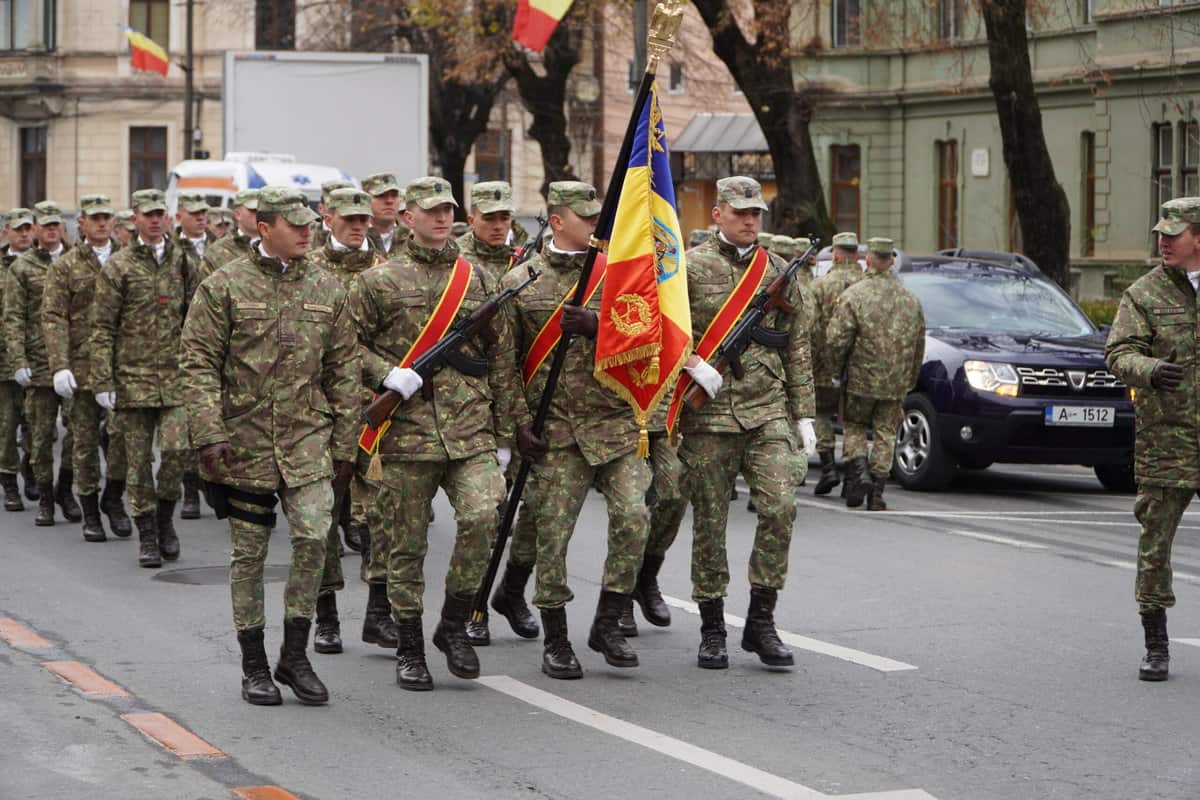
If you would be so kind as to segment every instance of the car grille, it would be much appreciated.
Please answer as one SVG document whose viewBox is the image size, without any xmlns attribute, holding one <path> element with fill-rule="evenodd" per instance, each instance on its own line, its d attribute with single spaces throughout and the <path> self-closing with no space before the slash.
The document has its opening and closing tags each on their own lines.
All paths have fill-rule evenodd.
<svg viewBox="0 0 1200 800">
<path fill-rule="evenodd" d="M 1019 366 L 1016 369 L 1020 382 L 1022 396 L 1111 398 L 1127 398 L 1127 387 L 1117 377 L 1107 370 L 1072 370 L 1055 367 Z"/>
</svg>

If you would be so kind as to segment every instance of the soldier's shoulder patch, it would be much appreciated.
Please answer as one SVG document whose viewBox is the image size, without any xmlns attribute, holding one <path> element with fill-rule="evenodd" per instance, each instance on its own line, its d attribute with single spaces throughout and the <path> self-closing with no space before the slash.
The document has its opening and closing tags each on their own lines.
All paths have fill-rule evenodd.
<svg viewBox="0 0 1200 800">
<path fill-rule="evenodd" d="M 303 310 L 333 314 L 333 308 L 327 305 L 310 303 L 303 303 Z"/>
<path fill-rule="evenodd" d="M 1163 306 L 1161 307 L 1152 307 L 1152 313 L 1159 315 L 1171 315 L 1186 314 L 1186 308 L 1182 306 Z"/>
</svg>

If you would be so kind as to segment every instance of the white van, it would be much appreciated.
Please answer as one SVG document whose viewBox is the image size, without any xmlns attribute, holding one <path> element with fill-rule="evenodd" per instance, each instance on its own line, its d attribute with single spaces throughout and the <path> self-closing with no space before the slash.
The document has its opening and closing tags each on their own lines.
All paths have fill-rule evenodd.
<svg viewBox="0 0 1200 800">
<path fill-rule="evenodd" d="M 356 188 L 360 187 L 359 181 L 335 167 L 297 163 L 294 155 L 279 153 L 247 152 L 228 152 L 223 160 L 187 160 L 176 165 L 169 175 L 166 197 L 169 212 L 174 215 L 177 205 L 177 198 L 181 192 L 202 192 L 211 207 L 231 207 L 234 195 L 241 189 L 281 185 L 296 188 L 304 193 L 310 205 L 315 209 L 320 199 L 321 183 L 332 180 L 344 180 L 352 182 Z"/>
</svg>

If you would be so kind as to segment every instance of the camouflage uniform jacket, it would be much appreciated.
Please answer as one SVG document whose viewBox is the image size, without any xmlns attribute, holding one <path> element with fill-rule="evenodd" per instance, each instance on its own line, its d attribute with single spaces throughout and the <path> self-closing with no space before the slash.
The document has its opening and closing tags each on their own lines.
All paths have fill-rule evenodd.
<svg viewBox="0 0 1200 800">
<path fill-rule="evenodd" d="M 543 435 L 552 450 L 576 445 L 590 465 L 604 464 L 636 450 L 639 429 L 627 403 L 594 378 L 595 341 L 572 336 L 562 372 L 551 402 Z M 515 374 L 520 381 L 526 357 L 538 333 L 578 280 L 583 266 L 583 256 L 555 252 L 547 245 L 542 253 L 532 257 L 528 263 L 540 273 L 538 279 L 506 306 L 516 341 Z M 526 406 L 522 409 L 518 424 L 529 424 L 541 401 L 553 356 L 551 352 L 525 389 Z M 507 273 L 501 281 L 502 289 L 513 287 L 524 281 L 529 273 L 524 268 Z M 586 307 L 599 314 L 602 285 Z"/>
<path fill-rule="evenodd" d="M 488 360 L 488 374 L 473 378 L 447 366 L 432 378 L 433 400 L 428 402 L 419 392 L 396 409 L 390 429 L 380 442 L 379 451 L 384 461 L 425 461 L 460 460 L 513 443 L 513 410 L 518 400 L 519 385 L 512 371 L 512 339 L 502 314 L 493 319 L 494 343 L 472 339 L 462 348 L 465 355 Z M 399 364 L 430 317 L 447 284 L 459 251 L 452 241 L 439 252 L 409 241 L 399 256 L 360 273 L 350 289 L 350 305 L 358 337 L 365 384 L 378 388 L 392 368 Z M 475 270 L 457 317 L 462 319 L 488 300 L 495 286 L 489 286 L 485 275 Z"/>
<path fill-rule="evenodd" d="M 12 360 L 10 348 L 7 343 L 8 338 L 7 334 L 0 337 L 0 381 L 12 381 L 17 367 Z M 0 317 L 2 317 L 7 286 L 12 265 L 20 255 L 9 252 L 0 263 Z"/>
<path fill-rule="evenodd" d="M 478 268 L 485 269 L 488 273 L 492 280 L 492 286 L 496 284 L 507 271 L 515 249 L 509 245 L 491 245 L 476 238 L 473 231 L 469 231 L 457 239 L 460 254 Z"/>
<path fill-rule="evenodd" d="M 226 264 L 240 257 L 253 255 L 252 240 L 237 230 L 234 234 L 221 238 L 206 248 L 204 256 L 194 277 L 197 286 L 211 274 Z"/>
<path fill-rule="evenodd" d="M 850 286 L 862 280 L 864 274 L 856 263 L 835 263 L 830 272 L 813 280 L 807 287 L 812 304 L 812 316 L 810 333 L 812 352 L 814 385 L 827 388 L 833 387 L 835 378 L 840 377 L 835 371 L 835 363 L 826 343 L 826 334 L 838 297 Z"/>
<path fill-rule="evenodd" d="M 97 277 L 93 305 L 89 379 L 94 393 L 116 391 L 118 408 L 180 406 L 184 400 L 179 364 L 179 339 L 186 314 L 186 300 L 194 291 L 195 277 L 185 273 L 182 255 L 177 247 L 167 239 L 162 264 L 156 263 L 154 251 L 137 240 L 110 258 Z"/>
<path fill-rule="evenodd" d="M 924 315 L 919 300 L 889 271 L 872 271 L 840 295 L 826 333 L 828 349 L 836 374 L 847 374 L 846 392 L 865 397 L 896 400 L 903 399 L 916 382 L 924 359 L 925 333 Z"/>
<path fill-rule="evenodd" d="M 64 369 L 71 369 L 80 390 L 89 390 L 91 315 L 96 279 L 101 269 L 101 265 L 90 244 L 84 240 L 49 267 L 45 285 L 41 315 L 51 374 Z M 113 249 L 112 258 L 121 249 L 116 239 L 109 239 Z"/>
<path fill-rule="evenodd" d="M 12 372 L 24 367 L 32 369 L 32 386 L 49 387 L 53 385 L 49 366 L 41 315 L 43 293 L 51 260 L 50 254 L 39 244 L 35 244 L 11 265 L 8 272 L 4 294 L 4 317 L 9 359 L 12 369 L 6 379 L 12 379 Z"/>
<path fill-rule="evenodd" d="M 368 229 L 368 235 L 372 248 L 384 254 L 387 259 L 396 258 L 403 254 L 406 244 L 410 237 L 410 230 L 403 222 L 397 221 L 389 248 L 385 251 L 383 245 L 383 238 L 379 231 L 373 227 Z"/>
<path fill-rule="evenodd" d="M 788 332 L 788 346 L 783 349 L 774 349 L 752 342 L 741 358 L 746 374 L 738 381 L 727 367 L 723 372 L 724 383 L 717 395 L 697 411 L 685 406 L 679 423 L 681 432 L 734 433 L 757 428 L 773 420 L 784 418 L 798 419 L 814 416 L 814 400 L 809 343 L 807 300 L 803 291 L 793 281 L 787 287 L 787 301 L 796 311 L 792 315 L 779 308 L 767 314 L 763 322 L 767 327 Z M 687 277 L 694 341 L 699 342 L 705 330 L 725 302 L 754 256 L 754 249 L 739 258 L 735 247 L 715 236 L 687 252 Z M 783 271 L 786 263 L 773 255 L 759 288 L 764 288 Z"/>
<path fill-rule="evenodd" d="M 1186 488 L 1200 487 L 1200 384 L 1197 374 L 1197 360 L 1200 355 L 1200 336 L 1197 332 L 1197 296 L 1184 272 L 1161 265 L 1134 282 L 1123 294 L 1106 344 L 1106 361 L 1109 369 L 1128 385 L 1135 388 L 1135 477 L 1140 485 L 1167 486 Z M 1159 360 L 1167 357 L 1172 349 L 1176 349 L 1176 362 L 1185 368 L 1184 382 L 1176 391 L 1160 391 L 1151 385 L 1151 375 Z"/>
<path fill-rule="evenodd" d="M 309 261 L 334 275 L 348 292 L 354 279 L 357 275 L 383 261 L 383 257 L 372 246 L 365 250 L 345 251 L 341 252 L 334 250 L 331 240 L 327 239 L 320 248 L 310 251 L 306 257 Z"/>
<path fill-rule="evenodd" d="M 215 272 L 197 291 L 183 331 L 182 363 L 193 447 L 229 441 L 233 451 L 232 463 L 222 471 L 222 482 L 246 489 L 275 491 L 281 478 L 285 486 L 295 487 L 332 476 L 332 460 L 354 461 L 359 424 L 359 369 L 356 343 L 345 290 L 334 276 L 298 258 L 285 267 L 280 261 L 258 255 L 237 259 Z"/>
<path fill-rule="evenodd" d="M 323 248 L 330 238 L 330 229 L 320 221 L 318 221 L 313 224 L 310 235 L 309 250 L 310 256 Z"/>
</svg>

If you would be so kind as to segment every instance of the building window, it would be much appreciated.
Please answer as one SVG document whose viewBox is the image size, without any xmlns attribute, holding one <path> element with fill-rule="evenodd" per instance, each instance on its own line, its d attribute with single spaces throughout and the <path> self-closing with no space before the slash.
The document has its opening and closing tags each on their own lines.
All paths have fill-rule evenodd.
<svg viewBox="0 0 1200 800">
<path fill-rule="evenodd" d="M 1082 174 L 1083 178 L 1082 193 L 1083 219 L 1082 256 L 1091 257 L 1095 255 L 1095 205 L 1096 183 L 1095 136 L 1094 132 L 1083 132 L 1082 137 Z"/>
<path fill-rule="evenodd" d="M 832 40 L 834 48 L 858 45 L 862 43 L 861 32 L 861 0 L 832 0 Z"/>
<path fill-rule="evenodd" d="M 31 209 L 34 204 L 46 199 L 46 170 L 48 135 L 48 127 L 28 127 L 20 129 L 20 206 Z"/>
<path fill-rule="evenodd" d="M 955 40 L 962 37 L 962 32 L 964 8 L 964 0 L 938 0 L 938 30 L 939 38 L 943 40 Z"/>
<path fill-rule="evenodd" d="M 1180 174 L 1182 196 L 1195 196 L 1200 194 L 1200 179 L 1198 179 L 1198 166 L 1200 166 L 1200 125 L 1195 121 L 1181 123 L 1179 133 L 1181 150 L 1180 155 Z"/>
<path fill-rule="evenodd" d="M 1156 220 L 1159 207 L 1174 197 L 1174 131 L 1171 124 L 1165 123 L 1152 126 L 1154 148 L 1152 175 L 1154 198 L 1153 212 Z"/>
<path fill-rule="evenodd" d="M 0 50 L 54 50 L 55 44 L 56 0 L 0 0 Z"/>
<path fill-rule="evenodd" d="M 681 94 L 685 91 L 684 74 L 684 64 L 677 62 L 669 64 L 669 79 L 668 88 L 670 94 Z"/>
<path fill-rule="evenodd" d="M 169 50 L 169 32 L 170 0 L 129 0 L 129 25 L 147 36 L 166 50 Z"/>
<path fill-rule="evenodd" d="M 627 62 L 627 80 L 626 89 L 629 94 L 633 94 L 639 89 L 641 81 L 641 75 L 637 73 L 635 63 L 631 60 Z"/>
<path fill-rule="evenodd" d="M 511 138 L 507 130 L 488 129 L 482 132 L 477 138 L 474 145 L 475 161 L 475 169 L 479 181 L 509 181 L 511 177 L 510 169 L 511 157 Z"/>
<path fill-rule="evenodd" d="M 956 140 L 936 141 L 936 151 L 938 178 L 937 193 L 937 249 L 950 249 L 958 246 L 958 149 Z"/>
<path fill-rule="evenodd" d="M 296 5 L 295 0 L 256 0 L 255 33 L 256 50 L 295 50 Z"/>
<path fill-rule="evenodd" d="M 1095 0 L 1079 0 L 1080 4 L 1080 12 L 1082 23 L 1085 25 L 1094 23 L 1095 13 Z"/>
<path fill-rule="evenodd" d="M 129 151 L 130 167 L 130 192 L 150 188 L 165 190 L 167 182 L 167 128 L 158 126 L 152 127 L 131 127 Z"/>
<path fill-rule="evenodd" d="M 832 221 L 837 232 L 859 232 L 860 220 L 861 153 L 859 145 L 835 146 L 830 147 L 831 162 L 830 177 L 830 203 Z"/>
</svg>

